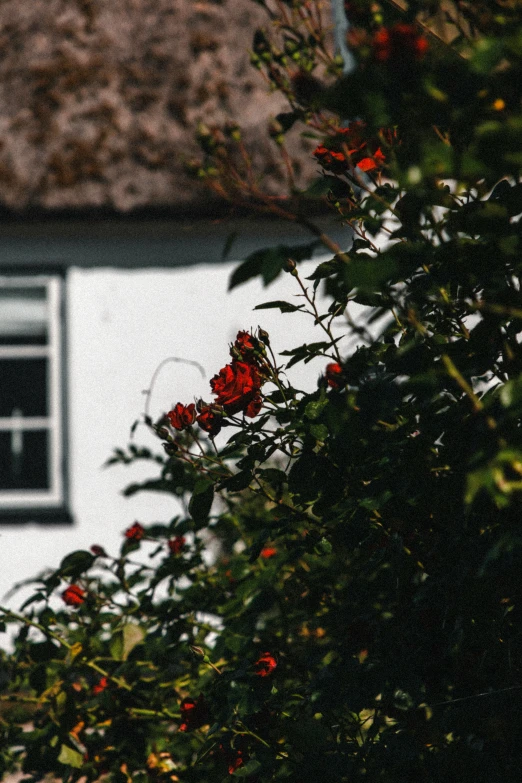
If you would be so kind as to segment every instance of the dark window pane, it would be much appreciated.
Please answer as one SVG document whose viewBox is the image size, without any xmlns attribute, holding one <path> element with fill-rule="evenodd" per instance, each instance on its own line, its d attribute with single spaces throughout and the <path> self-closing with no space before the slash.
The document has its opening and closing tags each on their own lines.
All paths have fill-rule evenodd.
<svg viewBox="0 0 522 783">
<path fill-rule="evenodd" d="M 46 416 L 48 408 L 47 391 L 47 362 L 46 358 L 24 359 L 0 359 L 0 417 L 23 416 Z"/>
<path fill-rule="evenodd" d="M 46 489 L 50 487 L 48 462 L 49 436 L 47 431 L 18 431 L 9 432 L 0 432 L 0 490 Z"/>
<path fill-rule="evenodd" d="M 10 287 L 0 288 L 0 345 L 38 344 L 47 344 L 48 334 L 48 317 L 47 292 L 45 287 Z"/>
</svg>

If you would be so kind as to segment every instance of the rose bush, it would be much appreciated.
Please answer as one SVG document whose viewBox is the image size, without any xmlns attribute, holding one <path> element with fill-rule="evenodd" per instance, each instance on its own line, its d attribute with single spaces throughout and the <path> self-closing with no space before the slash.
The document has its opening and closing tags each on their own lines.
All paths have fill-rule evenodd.
<svg viewBox="0 0 522 783">
<path fill-rule="evenodd" d="M 241 777 L 254 782 L 458 781 L 519 783 L 522 762 L 522 631 L 522 531 L 521 166 L 522 10 L 512 0 L 347 2 L 349 44 L 357 64 L 349 73 L 333 50 L 322 4 L 298 0 L 266 6 L 274 28 L 256 32 L 251 60 L 289 105 L 268 127 L 287 173 L 291 198 L 275 200 L 255 172 L 238 125 L 198 130 L 203 156 L 192 165 L 197 175 L 229 201 L 286 217 L 312 232 L 311 243 L 258 250 L 233 271 L 231 287 L 259 275 L 267 285 L 286 272 L 295 280 L 295 300 L 272 299 L 257 306 L 313 319 L 320 337 L 310 345 L 278 346 L 263 329 L 239 332 L 228 363 L 211 378 L 212 401 L 180 402 L 157 421 L 144 417 L 161 453 L 135 446 L 116 451 L 111 463 L 148 459 L 157 475 L 125 492 L 169 492 L 178 502 L 166 523 L 135 521 L 122 535 L 121 551 L 108 554 L 100 544 L 68 555 L 54 572 L 35 584 L 35 592 L 20 612 L 1 610 L 5 627 L 16 629 L 15 652 L 1 659 L 0 769 L 20 768 L 34 783 L 50 772 L 67 782 L 109 775 L 115 783 L 223 781 Z M 306 155 L 317 162 L 317 179 L 300 191 L 284 137 L 301 125 L 313 141 Z M 353 229 L 353 244 L 341 248 L 313 222 L 319 201 Z M 304 391 L 292 385 L 292 366 L 320 359 L 322 375 Z M 305 280 L 298 266 L 319 244 L 331 252 Z M 355 318 L 356 305 L 365 307 L 365 319 Z"/>
</svg>

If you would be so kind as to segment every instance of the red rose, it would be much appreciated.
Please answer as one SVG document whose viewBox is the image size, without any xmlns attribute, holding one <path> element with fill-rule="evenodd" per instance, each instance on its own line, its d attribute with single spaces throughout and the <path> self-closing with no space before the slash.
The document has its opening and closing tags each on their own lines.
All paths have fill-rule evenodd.
<svg viewBox="0 0 522 783">
<path fill-rule="evenodd" d="M 385 157 L 375 139 L 369 138 L 366 129 L 366 125 L 363 121 L 357 120 L 348 124 L 348 126 L 339 129 L 340 137 L 348 148 L 348 154 L 353 165 L 358 167 L 363 171 L 368 171 L 382 167 L 385 161 Z"/>
<path fill-rule="evenodd" d="M 179 402 L 173 407 L 175 408 L 166 414 L 171 424 L 175 429 L 180 431 L 187 428 L 193 424 L 196 419 L 196 407 L 193 403 L 186 406 Z"/>
<path fill-rule="evenodd" d="M 244 411 L 245 416 L 252 418 L 259 414 L 262 406 L 262 398 L 258 393 L 250 402 L 247 406 Z"/>
<path fill-rule="evenodd" d="M 235 770 L 242 766 L 244 762 L 243 763 L 242 752 L 239 750 L 236 751 L 237 755 L 233 759 L 228 762 L 228 770 L 229 774 L 233 774 Z"/>
<path fill-rule="evenodd" d="M 79 606 L 84 603 L 85 599 L 86 591 L 76 584 L 70 584 L 62 593 L 62 598 L 65 604 L 72 606 Z"/>
<path fill-rule="evenodd" d="M 90 551 L 96 556 L 107 556 L 107 555 L 103 547 L 100 546 L 95 544 L 90 547 Z"/>
<path fill-rule="evenodd" d="M 332 171 L 333 173 L 340 174 L 346 172 L 348 167 L 345 155 L 341 152 L 337 152 L 330 150 L 323 145 L 319 145 L 313 152 L 314 155 L 323 168 Z"/>
<path fill-rule="evenodd" d="M 144 536 L 145 532 L 144 529 L 139 522 L 135 522 L 132 526 L 127 529 L 124 534 L 127 539 L 139 542 Z"/>
<path fill-rule="evenodd" d="M 328 385 L 332 388 L 339 389 L 343 385 L 342 380 L 343 367 L 338 363 L 336 362 L 327 365 L 325 373 Z"/>
<path fill-rule="evenodd" d="M 427 39 L 419 33 L 415 25 L 404 23 L 398 23 L 389 28 L 384 27 L 377 31 L 373 39 L 373 50 L 375 59 L 380 62 L 387 62 L 402 63 L 413 58 L 417 60 L 422 59 L 429 47 Z"/>
<path fill-rule="evenodd" d="M 261 380 L 258 370 L 254 364 L 235 360 L 221 369 L 219 373 L 211 379 L 210 383 L 213 393 L 218 396 L 216 402 L 224 407 L 226 413 L 231 415 L 240 411 L 245 411 L 256 396 L 261 386 Z"/>
<path fill-rule="evenodd" d="M 383 166 L 386 159 L 380 148 L 378 148 L 375 153 L 372 157 L 365 157 L 360 160 L 357 165 L 362 171 L 366 172 Z"/>
<path fill-rule="evenodd" d="M 243 751 L 242 749 L 237 747 L 225 746 L 220 743 L 219 748 L 226 764 L 228 769 L 228 773 L 232 776 L 233 772 L 244 764 Z"/>
<path fill-rule="evenodd" d="M 377 139 L 369 137 L 366 129 L 366 125 L 363 121 L 357 120 L 350 123 L 346 127 L 338 128 L 335 136 L 328 140 L 329 148 L 323 145 L 317 147 L 314 154 L 323 167 L 330 170 L 334 173 L 340 174 L 347 171 L 349 164 L 359 167 L 363 172 L 383 167 L 386 159 L 380 147 Z M 381 132 L 390 143 L 394 137 L 394 132 L 383 128 Z M 333 151 L 337 148 L 342 151 Z"/>
<path fill-rule="evenodd" d="M 203 405 L 199 409 L 199 414 L 196 419 L 199 426 L 212 437 L 218 434 L 221 429 L 222 423 L 222 415 L 214 410 L 211 406 Z"/>
<path fill-rule="evenodd" d="M 183 699 L 180 705 L 181 717 L 182 722 L 179 727 L 179 732 L 185 732 L 194 730 L 208 723 L 209 719 L 208 710 L 206 705 L 202 696 L 200 695 L 197 701 L 190 697 Z"/>
<path fill-rule="evenodd" d="M 256 675 L 263 677 L 265 677 L 271 674 L 277 666 L 277 662 L 274 656 L 270 652 L 265 652 L 259 658 L 254 665 L 256 668 Z"/>
<path fill-rule="evenodd" d="M 185 536 L 178 536 L 168 541 L 168 545 L 170 552 L 174 555 L 178 555 L 181 553 L 186 542 Z"/>
<path fill-rule="evenodd" d="M 268 559 L 276 555 L 277 553 L 277 549 L 273 547 L 269 546 L 267 546 L 262 549 L 260 553 L 260 557 L 264 559 Z"/>
<path fill-rule="evenodd" d="M 102 692 L 109 686 L 109 682 L 108 678 L 105 676 L 103 676 L 96 685 L 94 685 L 92 689 L 92 694 L 97 695 Z"/>
</svg>

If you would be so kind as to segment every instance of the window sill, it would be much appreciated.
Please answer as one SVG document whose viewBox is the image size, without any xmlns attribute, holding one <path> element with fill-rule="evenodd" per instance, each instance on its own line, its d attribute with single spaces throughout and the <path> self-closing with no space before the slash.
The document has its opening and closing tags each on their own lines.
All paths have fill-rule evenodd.
<svg viewBox="0 0 522 783">
<path fill-rule="evenodd" d="M 73 518 L 71 514 L 67 509 L 62 507 L 48 508 L 43 508 L 29 509 L 25 508 L 15 509 L 0 509 L 0 525 L 18 524 L 70 525 L 74 522 Z"/>
</svg>

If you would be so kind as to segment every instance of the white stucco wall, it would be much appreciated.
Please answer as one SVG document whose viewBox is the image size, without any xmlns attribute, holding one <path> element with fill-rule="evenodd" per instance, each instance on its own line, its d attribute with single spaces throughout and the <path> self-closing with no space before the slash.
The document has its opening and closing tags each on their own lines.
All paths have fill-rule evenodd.
<svg viewBox="0 0 522 783">
<path fill-rule="evenodd" d="M 69 457 L 71 508 L 76 523 L 71 527 L 5 526 L 0 527 L 0 597 L 15 584 L 49 567 L 56 567 L 67 552 L 97 543 L 116 554 L 122 540 L 122 531 L 136 519 L 144 523 L 169 520 L 177 511 L 174 498 L 148 493 L 125 499 L 120 492 L 127 483 L 154 474 L 154 466 L 101 468 L 115 446 L 127 446 L 130 426 L 143 410 L 144 394 L 158 364 L 169 355 L 197 361 L 207 370 L 205 381 L 194 367 L 172 363 L 165 366 L 157 382 L 150 406 L 153 418 L 179 401 L 187 403 L 200 396 L 211 400 L 208 380 L 229 360 L 228 347 L 238 331 L 260 325 L 269 332 L 274 351 L 295 347 L 301 343 L 321 339 L 311 317 L 302 314 L 282 315 L 276 310 L 253 312 L 255 304 L 274 299 L 291 300 L 299 291 L 295 279 L 286 274 L 266 290 L 256 279 L 227 294 L 227 281 L 235 263 L 164 270 L 71 269 L 66 276 Z M 320 360 L 305 366 L 300 364 L 290 370 L 294 385 L 312 390 L 327 361 Z M 135 443 L 153 445 L 157 443 L 142 426 L 135 435 Z M 8 600 L 11 606 L 19 605 L 26 589 Z M 308 274 L 317 262 L 302 265 L 303 274 Z"/>
</svg>

